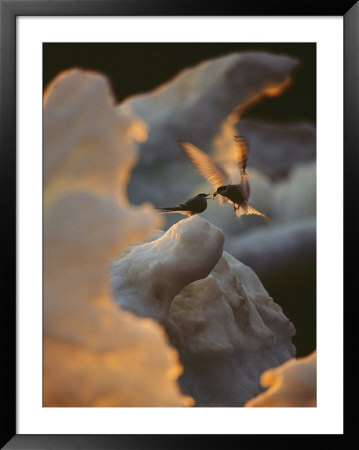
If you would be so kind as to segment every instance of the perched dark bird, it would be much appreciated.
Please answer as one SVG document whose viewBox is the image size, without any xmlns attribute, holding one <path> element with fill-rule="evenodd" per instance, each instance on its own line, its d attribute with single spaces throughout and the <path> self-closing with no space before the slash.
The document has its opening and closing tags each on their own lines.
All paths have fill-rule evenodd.
<svg viewBox="0 0 359 450">
<path fill-rule="evenodd" d="M 247 145 L 243 138 L 235 136 L 236 149 L 238 164 L 240 169 L 241 179 L 240 183 L 231 185 L 229 176 L 223 168 L 205 153 L 190 143 L 180 142 L 182 148 L 189 159 L 204 178 L 211 183 L 215 190 L 212 199 L 218 195 L 219 202 L 223 204 L 227 202 L 232 203 L 237 217 L 244 215 L 255 214 L 263 217 L 267 222 L 270 220 L 267 216 L 256 209 L 248 203 L 250 190 L 246 172 L 247 157 L 248 153 Z"/>
<path fill-rule="evenodd" d="M 177 213 L 192 216 L 199 213 L 203 212 L 207 207 L 207 200 L 212 198 L 208 194 L 201 193 L 176 206 L 172 207 L 156 208 L 163 213 Z"/>
</svg>

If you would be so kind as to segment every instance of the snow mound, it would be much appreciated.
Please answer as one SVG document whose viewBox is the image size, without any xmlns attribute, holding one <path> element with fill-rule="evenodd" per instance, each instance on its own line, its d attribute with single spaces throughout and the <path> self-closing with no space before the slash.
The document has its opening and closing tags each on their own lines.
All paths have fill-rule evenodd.
<svg viewBox="0 0 359 450">
<path fill-rule="evenodd" d="M 74 406 L 78 407 L 99 406 L 186 406 L 192 404 L 192 399 L 181 394 L 176 380 L 182 371 L 177 352 L 170 346 L 162 327 L 150 319 L 140 319 L 120 309 L 110 295 L 108 269 L 112 260 L 134 242 L 145 239 L 162 225 L 161 217 L 150 204 L 134 207 L 129 204 L 126 194 L 126 185 L 138 154 L 137 143 L 145 138 L 147 130 L 143 122 L 134 116 L 116 111 L 107 79 L 100 74 L 78 70 L 72 70 L 59 75 L 45 92 L 44 108 L 44 406 Z"/>
<path fill-rule="evenodd" d="M 260 374 L 266 369 L 277 366 L 295 355 L 295 348 L 291 341 L 295 331 L 294 326 L 268 294 L 253 270 L 246 266 L 223 250 L 223 232 L 199 215 L 178 222 L 159 238 L 148 243 L 138 245 L 112 265 L 112 282 L 115 299 L 122 308 L 144 317 L 153 317 L 164 326 L 174 347 L 178 350 L 184 370 L 180 380 L 180 387 L 184 393 L 195 398 L 197 407 L 215 404 L 231 406 L 242 406 L 244 402 L 261 391 L 259 382 Z"/>
</svg>

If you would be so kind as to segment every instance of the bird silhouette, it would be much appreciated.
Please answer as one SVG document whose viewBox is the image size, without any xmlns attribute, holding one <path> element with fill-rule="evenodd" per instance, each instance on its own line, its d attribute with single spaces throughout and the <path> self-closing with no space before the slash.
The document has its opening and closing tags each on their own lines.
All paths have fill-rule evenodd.
<svg viewBox="0 0 359 450">
<path fill-rule="evenodd" d="M 172 207 L 166 207 L 156 208 L 163 213 L 176 213 L 183 214 L 188 216 L 192 216 L 199 213 L 203 212 L 207 207 L 207 200 L 212 198 L 208 194 L 201 193 L 197 195 L 176 206 Z"/>
<path fill-rule="evenodd" d="M 227 202 L 233 204 L 234 212 L 238 218 L 244 215 L 254 214 L 263 217 L 269 223 L 271 219 L 248 203 L 250 191 L 249 184 L 247 179 L 246 168 L 248 152 L 247 144 L 244 139 L 238 136 L 234 136 L 234 140 L 236 144 L 236 154 L 241 176 L 241 181 L 237 184 L 231 184 L 229 176 L 222 166 L 217 163 L 209 156 L 201 150 L 190 143 L 184 142 L 179 142 L 182 148 L 188 158 L 203 177 L 214 187 L 215 191 L 212 196 L 212 200 L 219 194 L 218 198 L 221 205 Z"/>
</svg>

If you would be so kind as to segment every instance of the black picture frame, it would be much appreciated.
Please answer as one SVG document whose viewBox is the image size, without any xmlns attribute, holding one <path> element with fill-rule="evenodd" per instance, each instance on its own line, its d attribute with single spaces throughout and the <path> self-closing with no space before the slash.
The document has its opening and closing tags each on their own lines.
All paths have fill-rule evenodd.
<svg viewBox="0 0 359 450">
<path fill-rule="evenodd" d="M 220 1 L 138 0 L 0 0 L 1 59 L 0 70 L 1 90 L 0 117 L 1 191 L 3 195 L 3 231 L 2 236 L 4 261 L 3 276 L 4 284 L 8 287 L 7 294 L 3 295 L 1 316 L 2 344 L 2 373 L 3 377 L 1 403 L 3 413 L 1 423 L 1 448 L 12 449 L 78 448 L 91 449 L 148 449 L 191 448 L 204 445 L 211 445 L 215 448 L 227 448 L 231 445 L 253 445 L 275 440 L 276 446 L 288 439 L 295 439 L 302 444 L 313 443 L 321 435 L 210 435 L 22 435 L 16 434 L 16 274 L 16 57 L 16 17 L 21 16 L 251 16 L 343 16 L 344 24 L 344 216 L 345 231 L 350 238 L 344 240 L 345 263 L 349 261 L 355 249 L 358 222 L 355 216 L 355 198 L 352 193 L 358 165 L 359 102 L 359 2 L 355 0 L 339 0 L 335 2 L 302 0 L 296 2 L 260 0 L 229 2 L 225 0 Z M 351 335 L 350 339 L 345 340 L 345 373 L 354 372 L 349 356 L 355 349 L 348 343 L 353 340 L 355 315 L 353 304 L 345 304 L 345 336 Z M 344 439 L 349 443 L 355 416 L 345 418 L 344 435 L 325 435 L 337 441 L 338 448 L 345 448 Z M 353 276 L 343 269 L 345 292 L 350 293 Z M 345 405 L 352 403 L 348 399 L 349 389 L 345 389 Z"/>
</svg>

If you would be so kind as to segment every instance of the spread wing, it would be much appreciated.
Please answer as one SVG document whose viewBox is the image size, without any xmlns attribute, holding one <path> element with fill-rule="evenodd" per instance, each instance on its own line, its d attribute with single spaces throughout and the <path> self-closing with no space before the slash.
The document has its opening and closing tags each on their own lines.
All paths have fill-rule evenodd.
<svg viewBox="0 0 359 450">
<path fill-rule="evenodd" d="M 234 136 L 234 140 L 236 144 L 236 152 L 238 163 L 240 168 L 241 176 L 243 183 L 246 184 L 247 182 L 246 168 L 248 153 L 248 147 L 246 142 L 242 137 L 238 136 Z"/>
<path fill-rule="evenodd" d="M 230 182 L 228 175 L 222 167 L 214 161 L 205 153 L 193 145 L 189 143 L 185 142 L 180 142 L 182 149 L 201 175 L 210 183 L 211 183 L 215 190 L 220 186 L 224 186 L 229 184 Z"/>
<path fill-rule="evenodd" d="M 240 206 L 235 212 L 235 213 L 238 218 L 242 216 L 243 215 L 252 215 L 250 214 L 258 215 L 264 218 L 264 219 L 270 226 L 271 222 L 271 219 L 263 213 L 254 208 L 252 205 L 247 204 L 246 206 Z"/>
</svg>

